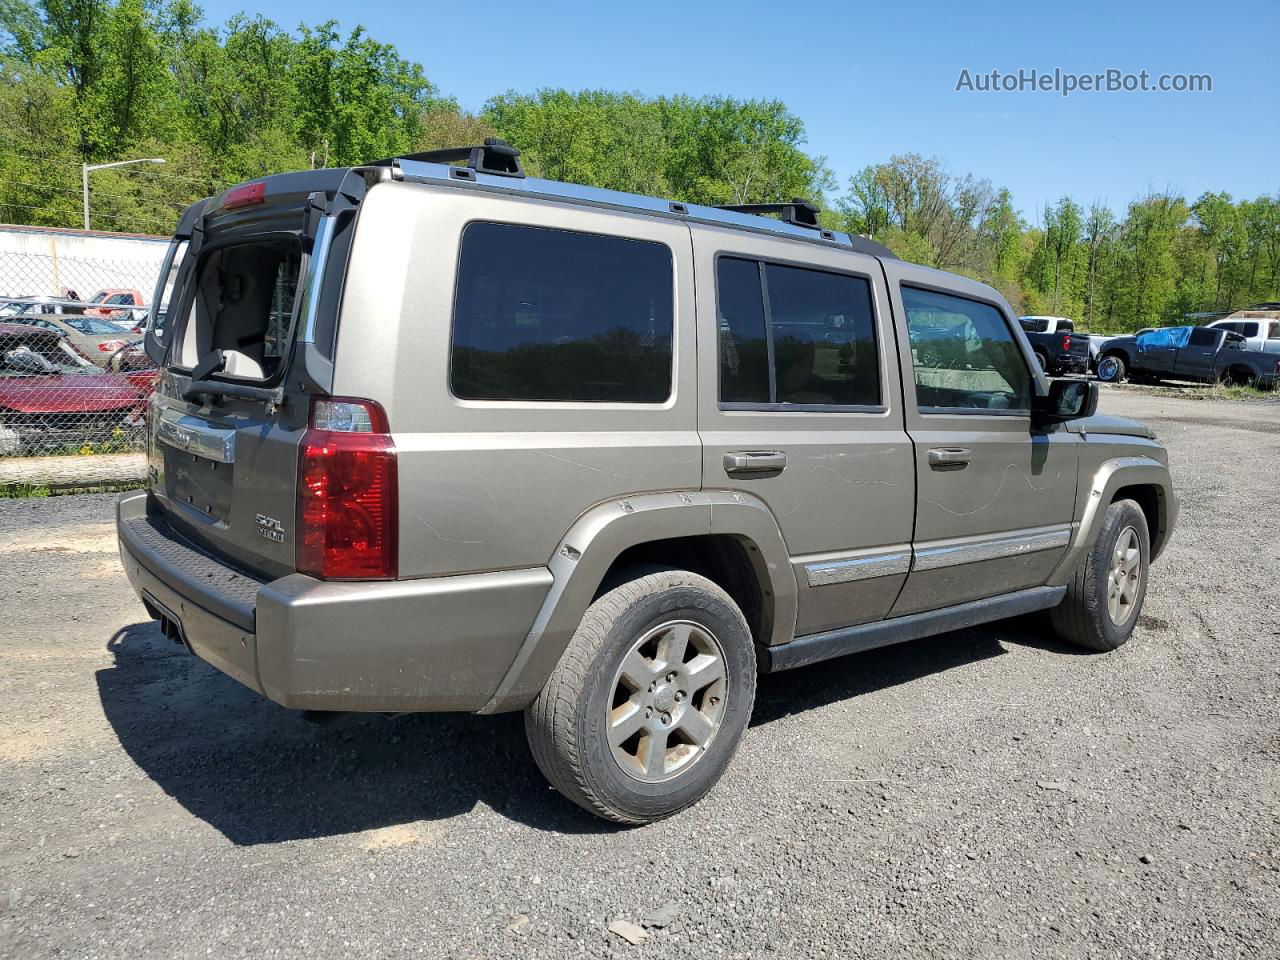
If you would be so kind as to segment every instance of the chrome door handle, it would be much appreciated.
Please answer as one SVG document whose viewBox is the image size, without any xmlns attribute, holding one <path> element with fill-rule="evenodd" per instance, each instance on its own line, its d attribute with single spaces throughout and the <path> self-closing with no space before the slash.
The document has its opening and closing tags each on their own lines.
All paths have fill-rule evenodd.
<svg viewBox="0 0 1280 960">
<path fill-rule="evenodd" d="M 928 450 L 928 463 L 933 468 L 947 467 L 963 468 L 969 464 L 971 455 L 969 449 L 954 447 L 947 447 L 943 448 L 935 448 Z"/>
<path fill-rule="evenodd" d="M 745 452 L 725 453 L 723 460 L 725 472 L 731 476 L 744 476 L 780 473 L 786 466 L 786 453 L 777 451 Z"/>
</svg>

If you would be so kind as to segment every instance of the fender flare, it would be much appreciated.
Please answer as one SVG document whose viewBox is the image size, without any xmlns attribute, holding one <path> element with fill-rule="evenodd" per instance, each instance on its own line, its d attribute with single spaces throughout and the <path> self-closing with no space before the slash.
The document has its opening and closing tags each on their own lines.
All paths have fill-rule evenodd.
<svg viewBox="0 0 1280 960">
<path fill-rule="evenodd" d="M 1125 456 L 1104 461 L 1095 473 L 1071 543 L 1046 583 L 1053 586 L 1066 585 L 1077 565 L 1094 544 L 1107 507 L 1112 501 L 1117 490 L 1131 486 L 1150 486 L 1158 492 L 1158 523 L 1151 531 L 1151 560 L 1155 560 L 1164 549 L 1177 518 L 1180 503 L 1173 490 L 1167 466 L 1152 458 L 1143 456 Z"/>
<path fill-rule="evenodd" d="M 478 712 L 486 714 L 524 708 L 538 694 L 563 653 L 612 563 L 625 549 L 653 541 L 702 535 L 727 534 L 743 540 L 761 583 L 767 614 L 768 644 L 790 641 L 796 622 L 797 586 L 789 554 L 774 516 L 762 499 L 737 491 L 707 490 L 657 493 L 607 501 L 588 510 L 568 529 L 548 563 L 554 581 L 514 661 L 488 703 Z"/>
</svg>

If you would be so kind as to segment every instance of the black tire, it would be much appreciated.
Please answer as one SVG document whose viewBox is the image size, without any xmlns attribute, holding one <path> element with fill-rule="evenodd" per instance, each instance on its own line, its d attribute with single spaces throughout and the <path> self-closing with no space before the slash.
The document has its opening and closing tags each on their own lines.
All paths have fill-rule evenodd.
<svg viewBox="0 0 1280 960">
<path fill-rule="evenodd" d="M 1139 619 L 1147 588 L 1150 557 L 1150 536 L 1145 515 L 1137 503 L 1127 499 L 1114 502 L 1107 507 L 1100 530 L 1093 546 L 1073 575 L 1062 603 L 1050 612 L 1050 621 L 1055 631 L 1063 640 L 1090 650 L 1104 652 L 1116 649 L 1129 639 Z M 1122 534 L 1129 530 L 1134 531 L 1140 556 L 1139 577 L 1134 598 L 1120 624 L 1114 620 L 1108 608 L 1108 590 L 1113 572 L 1115 551 Z"/>
<path fill-rule="evenodd" d="M 1125 381 L 1126 365 L 1123 357 L 1116 354 L 1108 354 L 1099 359 L 1096 371 L 1097 378 L 1102 382 L 1117 383 Z"/>
<path fill-rule="evenodd" d="M 1035 350 L 1034 354 L 1041 371 L 1047 375 L 1052 375 L 1048 359 L 1046 354 L 1039 350 Z"/>
<path fill-rule="evenodd" d="M 1251 387 L 1256 385 L 1258 379 L 1251 369 L 1240 367 L 1232 367 L 1222 372 L 1219 377 L 1219 382 L 1226 386 L 1236 386 Z"/>
<path fill-rule="evenodd" d="M 609 820 L 630 825 L 649 823 L 677 813 L 701 799 L 720 778 L 732 758 L 752 713 L 757 669 L 752 635 L 740 610 L 727 593 L 710 580 L 688 571 L 661 569 L 627 581 L 603 594 L 590 606 L 545 687 L 525 712 L 526 733 L 536 764 L 550 783 L 563 795 L 590 812 Z M 640 779 L 625 770 L 607 736 L 610 713 L 618 702 L 614 681 L 637 641 L 671 622 L 691 623 L 714 636 L 722 653 L 724 684 L 718 724 L 703 749 L 695 749 L 682 769 L 657 783 Z M 694 691 L 683 708 L 694 709 Z M 646 695 L 638 689 L 631 699 Z"/>
</svg>

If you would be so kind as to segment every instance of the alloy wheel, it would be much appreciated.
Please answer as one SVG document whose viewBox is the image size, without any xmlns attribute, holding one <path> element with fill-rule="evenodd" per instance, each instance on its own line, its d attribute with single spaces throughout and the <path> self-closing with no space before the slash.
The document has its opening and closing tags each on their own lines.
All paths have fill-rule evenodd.
<svg viewBox="0 0 1280 960">
<path fill-rule="evenodd" d="M 1130 525 L 1122 530 L 1113 549 L 1112 560 L 1107 582 L 1107 607 L 1110 618 L 1116 626 L 1123 626 L 1133 615 L 1140 590 L 1142 573 L 1142 557 L 1138 534 Z"/>
<path fill-rule="evenodd" d="M 662 782 L 683 773 L 703 755 L 721 726 L 725 713 L 727 688 L 724 652 L 719 640 L 705 627 L 689 620 L 666 622 L 645 632 L 629 650 L 614 678 L 606 720 L 610 750 L 616 762 L 629 777 L 646 782 Z"/>
</svg>

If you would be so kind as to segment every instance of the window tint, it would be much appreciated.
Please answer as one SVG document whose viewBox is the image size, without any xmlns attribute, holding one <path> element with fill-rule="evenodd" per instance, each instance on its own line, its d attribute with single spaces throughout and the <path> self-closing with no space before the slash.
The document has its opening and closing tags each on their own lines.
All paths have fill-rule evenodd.
<svg viewBox="0 0 1280 960">
<path fill-rule="evenodd" d="M 1031 333 L 1039 333 L 1048 331 L 1048 318 L 1042 318 L 1024 317 L 1020 319 L 1020 323 L 1024 331 Z"/>
<path fill-rule="evenodd" d="M 768 348 L 766 339 L 765 316 L 759 264 L 755 261 L 724 257 L 719 260 L 717 270 L 720 371 L 720 398 L 722 402 L 742 402 L 767 403 L 771 401 Z"/>
<path fill-rule="evenodd" d="M 1247 338 L 1253 338 L 1258 336 L 1259 332 L 1259 325 L 1255 322 L 1245 323 L 1240 325 L 1239 332 Z"/>
<path fill-rule="evenodd" d="M 1216 330 L 1202 327 L 1196 327 L 1191 330 L 1189 340 L 1189 345 L 1201 347 L 1212 346 L 1216 344 L 1220 333 Z"/>
<path fill-rule="evenodd" d="M 464 399 L 644 402 L 665 402 L 671 391 L 673 313 L 673 277 L 670 251 L 660 243 L 532 227 L 474 222 L 463 234 L 454 318 L 451 379 L 454 393 Z"/>
<path fill-rule="evenodd" d="M 1016 341 L 999 311 L 990 305 L 966 299 L 904 286 L 901 291 L 906 312 L 915 376 L 917 403 L 921 410 L 963 408 L 1030 411 L 1031 377 Z"/>
<path fill-rule="evenodd" d="M 767 263 L 766 286 L 775 360 L 776 401 L 783 403 L 858 405 L 876 405 L 880 402 L 879 377 L 869 282 L 863 278 Z"/>
<path fill-rule="evenodd" d="M 1217 323 L 1212 325 L 1215 329 L 1225 330 L 1233 332 L 1240 332 L 1240 324 L 1232 322 L 1227 322 L 1225 323 Z"/>
<path fill-rule="evenodd" d="M 719 260 L 717 272 L 720 354 L 720 401 L 725 402 L 874 406 L 880 403 L 879 368 L 869 281 L 858 277 L 768 263 L 763 265 L 763 289 L 761 285 L 762 265 L 757 261 L 726 257 Z M 770 369 L 769 333 L 772 337 L 772 376 Z"/>
</svg>

